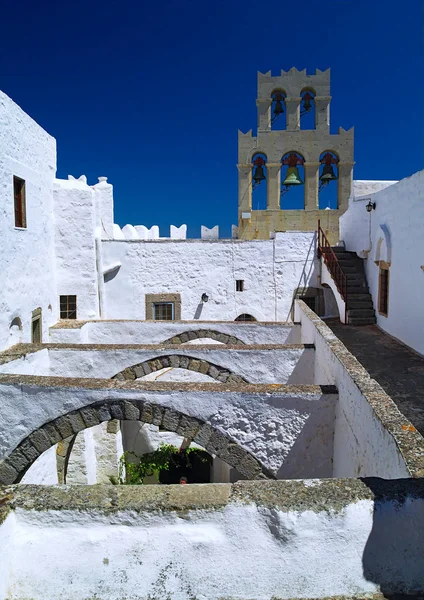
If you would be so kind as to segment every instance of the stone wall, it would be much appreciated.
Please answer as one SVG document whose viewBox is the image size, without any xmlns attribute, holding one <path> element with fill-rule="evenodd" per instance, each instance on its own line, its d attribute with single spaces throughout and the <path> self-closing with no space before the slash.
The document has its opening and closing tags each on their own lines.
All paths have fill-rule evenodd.
<svg viewBox="0 0 424 600">
<path fill-rule="evenodd" d="M 424 526 L 424 480 L 348 480 L 314 480 L 173 486 L 68 486 L 64 487 L 16 486 L 0 489 L 0 546 L 2 553 L 0 587 L 0 600 L 45 600 L 95 598 L 102 600 L 125 598 L 171 598 L 175 600 L 236 598 L 241 600 L 262 599 L 314 599 L 366 598 L 378 600 L 397 594 L 418 598 L 424 591 L 424 543 L 422 533 Z"/>
</svg>

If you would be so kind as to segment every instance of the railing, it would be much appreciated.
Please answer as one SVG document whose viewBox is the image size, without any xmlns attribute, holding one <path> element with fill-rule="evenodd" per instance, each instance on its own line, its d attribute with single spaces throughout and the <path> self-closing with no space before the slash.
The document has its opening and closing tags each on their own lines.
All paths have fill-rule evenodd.
<svg viewBox="0 0 424 600">
<path fill-rule="evenodd" d="M 322 257 L 335 283 L 337 288 L 345 303 L 345 323 L 347 323 L 347 300 L 348 296 L 347 279 L 346 275 L 343 271 L 338 260 L 337 256 L 333 250 L 325 234 L 320 225 L 320 220 L 318 220 L 318 258 Z"/>
</svg>

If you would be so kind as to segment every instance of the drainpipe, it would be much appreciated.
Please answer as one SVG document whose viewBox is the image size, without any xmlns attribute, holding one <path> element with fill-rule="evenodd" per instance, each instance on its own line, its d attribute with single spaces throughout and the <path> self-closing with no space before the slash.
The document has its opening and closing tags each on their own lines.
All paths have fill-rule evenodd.
<svg viewBox="0 0 424 600">
<path fill-rule="evenodd" d="M 101 244 L 101 237 L 100 228 L 96 228 L 95 242 L 96 260 L 97 279 L 98 285 L 99 314 L 100 318 L 105 318 L 105 291 L 103 269 L 102 253 Z"/>
</svg>

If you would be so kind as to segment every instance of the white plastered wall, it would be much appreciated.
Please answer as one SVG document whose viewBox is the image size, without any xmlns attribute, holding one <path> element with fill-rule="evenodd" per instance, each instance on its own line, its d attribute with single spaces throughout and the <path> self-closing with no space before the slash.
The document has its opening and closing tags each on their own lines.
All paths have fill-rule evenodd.
<svg viewBox="0 0 424 600">
<path fill-rule="evenodd" d="M 348 211 L 340 218 L 341 237 L 345 242 L 347 250 L 355 252 L 365 260 L 365 271 L 377 318 L 377 325 L 388 333 L 420 353 L 424 355 L 424 313 L 423 308 L 424 286 L 424 170 L 398 182 L 380 182 L 385 184 L 392 183 L 379 191 L 367 194 L 364 187 L 359 188 L 362 195 L 351 198 Z M 378 289 L 379 267 L 374 261 L 381 260 L 391 263 L 389 271 L 389 297 L 387 317 L 378 313 Z M 369 201 L 376 203 L 376 209 L 368 213 L 365 207 Z M 382 252 L 377 251 L 380 245 Z"/>
<path fill-rule="evenodd" d="M 1 291 L 0 298 L 0 350 L 19 342 L 30 342 L 32 311 L 37 308 L 42 308 L 43 339 L 47 340 L 49 326 L 57 321 L 57 304 L 54 259 L 54 224 L 52 190 L 56 166 L 56 140 L 47 133 L 4 93 L 0 92 L 0 233 L 2 256 Z M 25 180 L 27 229 L 15 229 L 13 175 Z M 10 332 L 11 321 L 18 316 L 22 322 L 22 330 Z"/>
<path fill-rule="evenodd" d="M 411 476 L 394 438 L 384 426 L 344 365 L 334 353 L 328 341 L 338 340 L 335 335 L 328 329 L 324 335 L 316 328 L 314 323 L 303 310 L 300 303 L 296 302 L 295 312 L 297 321 L 301 322 L 302 342 L 315 344 L 315 381 L 324 384 L 331 384 L 337 387 L 339 396 L 335 412 L 333 464 L 333 477 L 371 477 L 376 476 L 391 479 Z"/>
<path fill-rule="evenodd" d="M 294 232 L 276 233 L 275 239 L 259 241 L 227 240 L 160 240 L 156 241 L 118 240 L 102 242 L 104 265 L 118 263 L 122 265 L 105 284 L 106 304 L 106 319 L 145 319 L 145 294 L 170 293 L 180 293 L 182 304 L 181 319 L 186 320 L 233 320 L 242 313 L 252 314 L 258 321 L 285 321 L 290 319 L 290 310 L 294 291 L 298 287 L 317 286 L 318 264 L 316 258 L 314 233 Z M 236 283 L 238 279 L 244 280 L 244 292 L 236 292 Z M 209 301 L 202 304 L 201 299 L 202 293 L 207 293 Z"/>
<path fill-rule="evenodd" d="M 54 202 L 56 217 L 55 242 L 57 273 L 58 296 L 63 295 L 77 295 L 77 319 L 91 319 L 99 317 L 99 303 L 95 237 L 96 231 L 96 195 L 94 190 L 83 181 L 77 180 L 62 180 L 56 179 L 54 186 Z"/>
</svg>

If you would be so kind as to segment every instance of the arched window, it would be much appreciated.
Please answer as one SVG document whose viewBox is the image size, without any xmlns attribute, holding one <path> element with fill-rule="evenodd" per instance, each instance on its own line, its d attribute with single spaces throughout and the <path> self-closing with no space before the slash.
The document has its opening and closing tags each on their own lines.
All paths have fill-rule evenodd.
<svg viewBox="0 0 424 600">
<path fill-rule="evenodd" d="M 265 210 L 267 207 L 267 173 L 266 162 L 267 158 L 265 154 L 261 153 L 257 153 L 252 158 L 252 210 Z"/>
<path fill-rule="evenodd" d="M 271 130 L 286 130 L 286 116 L 285 101 L 286 95 L 284 91 L 280 89 L 277 89 L 272 92 L 271 96 L 272 100 L 271 111 Z"/>
<path fill-rule="evenodd" d="M 316 125 L 315 116 L 315 92 L 310 88 L 302 90 L 301 94 L 300 115 L 300 130 L 311 130 L 315 129 Z"/>
<path fill-rule="evenodd" d="M 10 338 L 9 341 L 9 345 L 13 345 L 17 344 L 21 342 L 22 328 L 22 322 L 20 318 L 21 317 L 15 317 L 11 322 L 9 328 L 9 334 Z"/>
<path fill-rule="evenodd" d="M 254 318 L 251 314 L 245 313 L 241 314 L 235 319 L 235 321 L 244 322 L 251 322 L 256 321 L 255 316 Z"/>
<path fill-rule="evenodd" d="M 320 210 L 331 209 L 337 209 L 339 204 L 338 199 L 338 166 L 339 158 L 334 152 L 328 151 L 324 151 L 320 156 L 319 183 L 319 201 L 318 205 Z"/>
<path fill-rule="evenodd" d="M 287 210 L 297 210 L 304 209 L 305 204 L 304 193 L 304 159 L 302 155 L 296 152 L 289 152 L 282 157 L 281 164 L 281 197 L 280 208 Z"/>
</svg>

